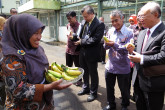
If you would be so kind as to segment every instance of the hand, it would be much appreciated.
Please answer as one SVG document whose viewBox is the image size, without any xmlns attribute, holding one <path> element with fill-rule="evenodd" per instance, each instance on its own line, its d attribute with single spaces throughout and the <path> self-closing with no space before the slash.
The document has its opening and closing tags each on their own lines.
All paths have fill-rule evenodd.
<svg viewBox="0 0 165 110">
<path fill-rule="evenodd" d="M 67 32 L 67 35 L 68 39 L 73 39 L 73 34 L 72 36 L 73 32 L 71 30 Z"/>
<path fill-rule="evenodd" d="M 81 39 L 77 40 L 79 41 L 74 42 L 75 45 L 79 45 L 81 43 Z"/>
<path fill-rule="evenodd" d="M 128 58 L 133 62 L 140 63 L 141 59 L 141 54 L 138 53 L 133 51 L 132 53 L 134 54 L 128 54 Z"/>
<path fill-rule="evenodd" d="M 126 49 L 128 50 L 129 54 L 132 54 L 134 49 L 135 49 L 135 46 L 131 43 L 130 43 L 126 45 Z"/>
<path fill-rule="evenodd" d="M 109 46 L 113 46 L 114 45 L 114 41 L 108 40 L 110 41 L 104 43 Z"/>
<path fill-rule="evenodd" d="M 45 84 L 44 87 L 44 92 L 51 90 L 61 90 L 67 88 L 73 84 L 71 83 L 65 84 L 61 84 L 63 80 L 64 79 L 59 79 L 61 80 L 55 81 L 49 84 Z"/>
</svg>

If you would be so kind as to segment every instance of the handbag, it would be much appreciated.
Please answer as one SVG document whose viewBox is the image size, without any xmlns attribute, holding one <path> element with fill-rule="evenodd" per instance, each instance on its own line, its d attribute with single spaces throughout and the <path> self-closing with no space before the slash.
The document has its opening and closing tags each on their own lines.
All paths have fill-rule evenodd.
<svg viewBox="0 0 165 110">
<path fill-rule="evenodd" d="M 143 74 L 146 76 L 150 77 L 154 76 L 158 76 L 165 75 L 165 64 L 160 64 L 162 65 L 158 65 L 146 67 L 143 68 Z M 142 54 L 145 55 L 153 55 L 159 53 L 160 51 L 159 50 L 161 49 L 157 50 L 156 48 L 161 48 L 158 46 L 153 47 L 150 51 L 143 52 Z"/>
</svg>

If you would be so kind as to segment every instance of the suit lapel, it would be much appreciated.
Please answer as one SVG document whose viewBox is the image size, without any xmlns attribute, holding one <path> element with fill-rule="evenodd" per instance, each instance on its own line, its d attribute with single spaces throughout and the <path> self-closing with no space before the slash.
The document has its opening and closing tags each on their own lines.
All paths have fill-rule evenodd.
<svg viewBox="0 0 165 110">
<path fill-rule="evenodd" d="M 144 30 L 144 32 L 143 30 L 141 34 L 139 34 L 138 38 L 137 51 L 139 53 L 141 53 L 143 43 L 146 33 L 147 30 Z"/>
<path fill-rule="evenodd" d="M 81 38 L 82 38 L 82 34 L 84 29 L 84 26 L 86 21 L 84 19 L 81 23 L 81 30 L 79 36 Z"/>
<path fill-rule="evenodd" d="M 163 23 L 161 23 L 154 31 L 151 36 L 148 40 L 146 45 L 145 46 L 143 51 L 146 51 L 149 47 L 155 38 L 157 38 L 157 37 L 162 30 L 163 29 L 162 25 L 163 27 Z"/>
<path fill-rule="evenodd" d="M 96 19 L 98 18 L 95 17 L 90 25 L 89 29 L 88 30 L 88 34 L 90 35 L 92 30 L 95 25 Z"/>
</svg>

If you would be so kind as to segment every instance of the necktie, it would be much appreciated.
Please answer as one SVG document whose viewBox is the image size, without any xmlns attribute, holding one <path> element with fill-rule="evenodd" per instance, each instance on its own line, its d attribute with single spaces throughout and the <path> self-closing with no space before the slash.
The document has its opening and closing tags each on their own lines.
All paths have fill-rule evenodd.
<svg viewBox="0 0 165 110">
<path fill-rule="evenodd" d="M 89 23 L 86 23 L 83 33 L 82 38 L 86 38 L 85 37 L 87 34 L 89 26 Z"/>
<path fill-rule="evenodd" d="M 142 52 L 146 44 L 149 37 L 150 31 L 149 29 L 146 34 L 147 34 L 145 37 L 142 48 Z"/>
</svg>

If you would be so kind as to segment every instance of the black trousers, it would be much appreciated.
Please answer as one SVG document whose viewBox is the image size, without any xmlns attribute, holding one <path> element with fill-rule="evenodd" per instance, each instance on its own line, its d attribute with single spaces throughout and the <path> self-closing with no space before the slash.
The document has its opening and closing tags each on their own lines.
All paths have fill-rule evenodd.
<svg viewBox="0 0 165 110">
<path fill-rule="evenodd" d="M 107 95 L 107 99 L 108 103 L 111 107 L 115 107 L 116 106 L 115 99 L 114 90 L 115 92 L 114 88 L 116 80 L 116 77 L 118 82 L 118 83 L 120 91 L 121 91 L 122 101 L 121 105 L 124 107 L 125 107 L 129 106 L 130 102 L 129 101 L 129 74 L 117 74 L 109 73 L 108 70 L 105 70 L 105 79 L 106 83 Z"/>
<path fill-rule="evenodd" d="M 160 92 L 146 92 L 142 91 L 140 87 L 139 88 L 139 84 L 138 79 L 136 79 L 134 87 L 135 88 L 136 102 L 136 106 L 137 110 L 162 110 L 164 103 L 164 91 Z"/>
<path fill-rule="evenodd" d="M 137 76 L 134 84 L 134 90 L 135 98 L 136 106 L 137 110 L 147 110 L 147 107 L 145 102 L 146 102 L 143 91 L 141 89 L 139 85 L 139 81 Z"/>
<path fill-rule="evenodd" d="M 73 65 L 73 62 L 76 67 L 80 67 L 79 60 L 79 55 L 73 55 L 66 53 L 66 65 L 70 67 L 74 66 Z"/>
<path fill-rule="evenodd" d="M 101 61 L 104 61 L 105 63 L 106 54 L 106 50 L 103 46 L 103 43 L 100 43 L 100 51 Z"/>
<path fill-rule="evenodd" d="M 131 84 L 133 72 L 133 68 L 131 68 L 131 70 L 129 78 L 129 92 L 131 95 Z M 134 90 L 133 93 L 134 95 Z"/>
<path fill-rule="evenodd" d="M 84 83 L 83 85 L 83 89 L 88 90 L 90 90 L 90 93 L 94 95 L 97 95 L 98 86 L 99 82 L 97 67 L 98 67 L 98 62 L 94 61 L 95 62 L 90 62 L 87 60 L 86 60 L 84 55 L 82 53 L 80 56 L 80 65 L 84 70 L 84 74 L 83 79 Z M 89 87 L 89 76 L 91 79 L 91 87 Z"/>
</svg>

